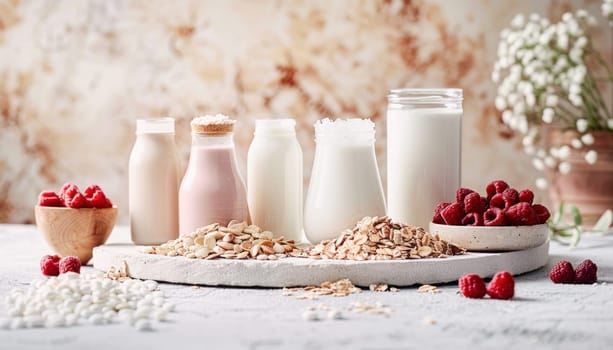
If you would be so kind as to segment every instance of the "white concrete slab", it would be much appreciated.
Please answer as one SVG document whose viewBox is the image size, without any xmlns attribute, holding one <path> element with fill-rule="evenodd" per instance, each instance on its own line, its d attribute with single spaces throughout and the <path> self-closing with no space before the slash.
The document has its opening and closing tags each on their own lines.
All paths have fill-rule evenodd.
<svg viewBox="0 0 613 350">
<path fill-rule="evenodd" d="M 93 265 L 95 269 L 107 270 L 112 266 L 119 267 L 126 260 L 131 277 L 176 283 L 216 286 L 220 285 L 250 287 L 280 287 L 312 285 L 348 277 L 355 285 L 366 286 L 375 283 L 384 283 L 397 286 L 439 283 L 455 281 L 464 273 L 477 273 L 484 277 L 490 277 L 498 271 L 506 270 L 514 274 L 520 274 L 537 269 L 547 264 L 549 243 L 545 243 L 537 247 L 520 251 L 492 253 L 473 253 L 441 259 L 373 261 L 354 261 L 320 260 L 301 258 L 287 258 L 273 261 L 216 259 L 212 260 L 189 259 L 184 257 L 171 257 L 141 253 L 141 247 L 125 244 L 111 244 L 98 247 L 94 249 Z"/>
</svg>

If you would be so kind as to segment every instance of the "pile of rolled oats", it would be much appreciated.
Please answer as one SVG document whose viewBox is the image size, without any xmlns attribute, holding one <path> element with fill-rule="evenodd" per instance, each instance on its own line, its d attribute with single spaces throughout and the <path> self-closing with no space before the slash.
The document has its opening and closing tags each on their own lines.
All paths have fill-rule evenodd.
<svg viewBox="0 0 613 350">
<path fill-rule="evenodd" d="M 429 234 L 422 228 L 394 222 L 387 216 L 381 217 L 365 217 L 352 229 L 345 230 L 337 239 L 325 240 L 318 244 L 307 248 L 305 252 L 308 257 L 318 259 L 359 260 L 393 260 L 431 258 L 442 258 L 452 255 L 463 254 L 466 250 L 440 239 L 437 234 Z"/>
<path fill-rule="evenodd" d="M 161 245 L 147 248 L 145 253 L 169 256 L 182 256 L 197 259 L 213 259 L 217 258 L 234 259 L 274 260 L 289 256 L 294 250 L 298 250 L 293 240 L 285 240 L 281 237 L 274 239 L 271 231 L 262 231 L 257 225 L 249 225 L 245 222 L 240 222 L 232 220 L 226 227 L 219 224 L 213 224 L 200 228 L 194 232 L 182 236 L 175 240 L 169 241 Z"/>
<path fill-rule="evenodd" d="M 334 282 L 327 281 L 318 286 L 295 287 L 293 288 L 283 288 L 283 295 L 288 296 L 295 296 L 299 299 L 317 299 L 318 296 L 329 295 L 337 297 L 342 297 L 361 292 L 360 288 L 355 286 L 349 279 L 342 279 Z"/>
</svg>

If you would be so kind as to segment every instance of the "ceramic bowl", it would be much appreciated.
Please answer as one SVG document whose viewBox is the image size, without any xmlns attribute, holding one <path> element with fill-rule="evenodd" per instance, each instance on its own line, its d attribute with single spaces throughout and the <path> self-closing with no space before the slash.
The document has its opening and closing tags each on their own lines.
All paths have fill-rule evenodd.
<svg viewBox="0 0 613 350">
<path fill-rule="evenodd" d="M 458 226 L 430 223 L 430 232 L 434 234 L 438 234 L 440 238 L 451 242 L 470 251 L 510 251 L 527 249 L 539 246 L 547 241 L 549 234 L 549 229 L 547 224 L 528 226 Z"/>
<path fill-rule="evenodd" d="M 92 256 L 92 252 L 94 247 L 104 244 L 110 235 L 117 219 L 118 210 L 116 206 L 109 208 L 83 208 L 77 209 L 61 207 L 53 207 L 35 206 L 35 218 L 37 227 L 51 248 L 58 254 L 62 256 L 78 256 L 83 264 L 86 264 Z"/>
</svg>

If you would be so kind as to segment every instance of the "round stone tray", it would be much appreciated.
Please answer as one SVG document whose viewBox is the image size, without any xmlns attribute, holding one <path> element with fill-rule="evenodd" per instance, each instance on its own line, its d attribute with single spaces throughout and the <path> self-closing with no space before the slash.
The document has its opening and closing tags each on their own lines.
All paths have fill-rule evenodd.
<svg viewBox="0 0 613 350">
<path fill-rule="evenodd" d="M 508 252 L 482 253 L 470 252 L 464 255 L 438 259 L 371 261 L 354 261 L 320 260 L 301 258 L 288 258 L 270 261 L 217 259 L 213 260 L 200 260 L 181 257 L 170 257 L 141 253 L 142 248 L 132 245 L 105 245 L 94 248 L 92 261 L 94 268 L 105 271 L 112 267 L 122 267 L 124 260 L 128 266 L 129 275 L 134 278 L 154 280 L 164 282 L 215 286 L 219 285 L 249 287 L 283 287 L 315 285 L 348 277 L 355 285 L 366 286 L 376 283 L 384 283 L 395 286 L 407 286 L 417 284 L 430 284 L 456 281 L 462 275 L 468 273 L 476 273 L 485 278 L 493 276 L 496 272 L 505 270 L 515 275 L 535 270 L 545 265 L 548 260 L 549 240 L 543 244 L 531 249 Z"/>
</svg>

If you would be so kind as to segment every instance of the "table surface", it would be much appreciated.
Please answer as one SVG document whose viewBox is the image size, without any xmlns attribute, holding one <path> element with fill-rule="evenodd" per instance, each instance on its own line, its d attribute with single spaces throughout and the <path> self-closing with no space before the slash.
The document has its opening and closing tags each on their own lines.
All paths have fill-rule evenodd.
<svg viewBox="0 0 613 350">
<path fill-rule="evenodd" d="M 403 349 L 443 347 L 501 349 L 511 348 L 566 349 L 611 349 L 613 345 L 613 236 L 586 236 L 578 248 L 571 250 L 554 242 L 551 246 L 549 265 L 533 272 L 516 277 L 516 297 L 509 301 L 485 299 L 474 300 L 461 297 L 455 284 L 441 285 L 439 294 L 418 293 L 416 288 L 402 288 L 398 293 L 365 291 L 346 297 L 323 296 L 315 300 L 303 300 L 283 295 L 280 289 L 228 288 L 159 284 L 176 309 L 168 322 L 153 322 L 154 331 L 141 333 L 125 322 L 101 326 L 82 325 L 70 328 L 48 329 L 0 330 L 0 349 L 94 349 L 112 347 L 113 349 L 168 348 L 179 346 L 183 349 L 199 348 L 292 349 Z M 51 251 L 33 225 L 0 225 L 0 301 L 15 287 L 26 287 L 32 281 L 41 278 L 38 265 L 39 258 Z M 565 259 L 577 264 L 585 258 L 590 258 L 598 264 L 599 283 L 594 285 L 555 285 L 547 278 L 548 271 L 555 262 Z M 312 306 L 324 304 L 343 310 L 344 320 L 307 321 L 302 318 L 302 312 Z M 392 311 L 390 317 L 347 311 L 353 301 L 386 304 Z M 119 226 L 115 230 L 108 242 L 125 242 L 128 238 L 127 228 Z M 6 305 L 0 303 L 0 317 L 6 317 Z M 92 267 L 84 267 L 82 271 L 86 274 Z"/>
</svg>

